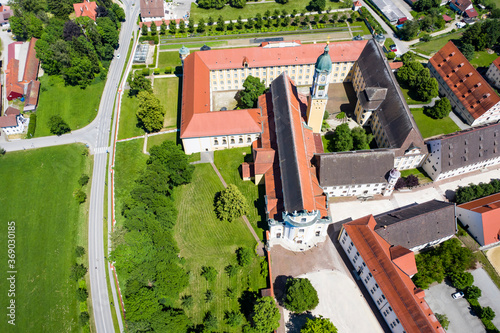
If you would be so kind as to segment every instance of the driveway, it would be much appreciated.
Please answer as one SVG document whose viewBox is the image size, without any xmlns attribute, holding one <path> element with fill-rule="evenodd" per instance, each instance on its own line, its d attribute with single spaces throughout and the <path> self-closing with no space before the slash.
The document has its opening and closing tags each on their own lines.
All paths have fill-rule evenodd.
<svg viewBox="0 0 500 333">
<path fill-rule="evenodd" d="M 484 307 L 490 306 L 495 312 L 496 316 L 492 321 L 496 327 L 500 327 L 500 291 L 497 287 L 492 281 L 486 272 L 482 267 L 473 271 L 472 273 L 474 277 L 474 284 L 482 290 L 482 296 L 478 300 L 481 306 Z"/>
<path fill-rule="evenodd" d="M 457 290 L 445 282 L 431 287 L 425 291 L 426 294 L 425 299 L 434 313 L 446 314 L 450 322 L 447 332 L 450 333 L 483 333 L 485 330 L 483 325 L 479 318 L 471 314 L 469 308 L 469 303 L 464 298 L 460 299 L 453 299 L 450 295 Z"/>
</svg>

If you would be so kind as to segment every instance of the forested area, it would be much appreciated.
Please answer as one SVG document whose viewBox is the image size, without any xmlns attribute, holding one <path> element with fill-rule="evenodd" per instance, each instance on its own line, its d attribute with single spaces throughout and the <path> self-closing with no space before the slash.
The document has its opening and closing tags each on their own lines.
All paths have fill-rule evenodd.
<svg viewBox="0 0 500 333">
<path fill-rule="evenodd" d="M 67 84 L 85 87 L 89 85 L 98 74 L 104 80 L 115 49 L 118 47 L 119 32 L 121 21 L 125 21 L 125 13 L 119 5 L 109 0 L 97 0 L 96 21 L 86 17 L 70 19 L 70 15 L 74 16 L 73 4 L 81 2 L 80 0 L 12 0 L 10 3 L 15 15 L 9 19 L 12 31 L 18 40 L 28 40 L 33 37 L 38 38 L 36 45 L 37 55 L 45 72 L 50 75 L 61 75 Z"/>
</svg>

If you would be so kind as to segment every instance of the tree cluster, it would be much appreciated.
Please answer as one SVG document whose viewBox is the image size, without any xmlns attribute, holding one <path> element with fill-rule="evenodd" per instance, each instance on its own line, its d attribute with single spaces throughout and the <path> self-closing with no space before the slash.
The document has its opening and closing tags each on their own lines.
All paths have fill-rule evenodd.
<svg viewBox="0 0 500 333">
<path fill-rule="evenodd" d="M 318 305 L 319 301 L 318 297 L 317 292 L 311 283 L 309 279 L 305 278 L 291 278 L 287 280 L 285 288 L 286 290 L 284 300 L 284 304 L 285 308 L 296 313 L 302 313 L 309 310 L 313 310 Z"/>
<path fill-rule="evenodd" d="M 437 29 L 441 29 L 445 26 L 445 22 L 438 8 L 433 7 L 429 7 L 426 11 L 426 15 L 420 20 L 408 20 L 404 23 L 402 28 L 397 31 L 397 35 L 402 39 L 408 41 L 415 38 L 421 31 L 432 32 Z M 421 0 L 416 3 L 421 3 L 423 4 L 432 2 L 435 0 Z M 427 7 L 425 4 L 424 6 L 426 9 Z"/>
<path fill-rule="evenodd" d="M 112 235 L 113 250 L 109 259 L 115 262 L 115 266 L 122 280 L 122 289 L 127 315 L 128 327 L 131 332 L 145 331 L 178 332 L 186 332 L 190 322 L 183 310 L 175 308 L 174 305 L 179 298 L 179 293 L 188 285 L 189 277 L 182 265 L 183 260 L 177 255 L 179 251 L 172 231 L 177 219 L 177 213 L 171 195 L 174 188 L 191 181 L 193 170 L 180 146 L 170 141 L 165 141 L 161 145 L 152 147 L 146 168 L 139 176 L 121 212 L 125 219 L 123 228 L 117 228 Z"/>
<path fill-rule="evenodd" d="M 70 21 L 68 15 L 74 11 L 73 6 L 74 0 L 49 0 L 45 1 L 21 0 L 15 0 L 10 2 L 15 14 L 9 20 L 12 31 L 18 40 L 27 40 L 33 37 L 39 38 L 36 44 L 36 51 L 45 72 L 50 75 L 62 75 L 67 84 L 87 87 L 99 73 L 104 78 L 115 49 L 118 45 L 118 38 L 120 23 L 125 17 L 123 10 L 119 5 L 113 3 L 109 0 L 102 0 L 98 1 L 96 22 L 87 17 L 80 17 Z"/>
<path fill-rule="evenodd" d="M 220 9 L 224 8 L 225 5 L 228 4 L 232 7 L 237 8 L 243 8 L 246 4 L 246 0 L 199 0 L 197 1 L 198 7 L 200 7 L 206 9 L 210 9 L 214 8 L 216 9 Z"/>
<path fill-rule="evenodd" d="M 160 131 L 163 127 L 165 111 L 159 100 L 152 91 L 142 90 L 137 95 L 139 102 L 139 106 L 136 112 L 137 117 L 141 126 L 148 133 Z"/>
<path fill-rule="evenodd" d="M 420 62 L 411 59 L 411 58 L 403 58 L 404 65 L 397 71 L 397 77 L 399 81 L 407 85 L 410 90 L 414 90 L 418 99 L 422 101 L 427 101 L 438 96 L 438 83 L 436 79 L 431 77 L 429 69 L 424 67 Z"/>
<path fill-rule="evenodd" d="M 346 122 L 338 126 L 337 126 L 328 143 L 328 150 L 337 152 L 355 150 L 365 150 L 370 149 L 370 144 L 373 139 L 373 134 L 367 134 L 365 130 L 361 127 L 356 127 L 351 130 Z"/>
<path fill-rule="evenodd" d="M 139 92 L 143 91 L 152 92 L 152 84 L 150 79 L 149 79 L 145 76 L 139 71 L 135 71 L 132 73 L 130 73 L 126 83 L 128 83 L 130 88 L 129 92 L 129 96 L 134 96 L 138 94 Z"/>
<path fill-rule="evenodd" d="M 463 34 L 460 40 L 461 44 L 461 50 L 468 50 L 471 48 L 468 45 L 472 46 L 477 52 L 486 48 L 491 48 L 499 43 L 500 31 L 500 20 L 496 19 L 487 19 L 489 20 L 479 21 L 472 25 L 469 25 Z"/>
<path fill-rule="evenodd" d="M 424 113 L 428 116 L 435 119 L 440 119 L 444 118 L 448 116 L 451 110 L 451 104 L 448 98 L 444 97 L 440 99 L 434 104 L 434 106 L 427 108 L 424 109 Z"/>
<path fill-rule="evenodd" d="M 429 285 L 435 281 L 439 283 L 442 282 L 445 277 L 450 277 L 457 274 L 461 274 L 472 265 L 474 259 L 470 249 L 461 246 L 461 242 L 455 237 L 444 242 L 437 247 L 427 252 L 416 255 L 416 262 L 418 273 L 414 275 L 412 279 L 416 286 L 423 289 L 427 289 Z"/>
<path fill-rule="evenodd" d="M 467 186 L 461 186 L 457 189 L 455 201 L 458 205 L 464 203 L 500 192 L 500 179 L 493 179 L 488 183 L 483 183 L 475 184 L 471 183 Z"/>
</svg>

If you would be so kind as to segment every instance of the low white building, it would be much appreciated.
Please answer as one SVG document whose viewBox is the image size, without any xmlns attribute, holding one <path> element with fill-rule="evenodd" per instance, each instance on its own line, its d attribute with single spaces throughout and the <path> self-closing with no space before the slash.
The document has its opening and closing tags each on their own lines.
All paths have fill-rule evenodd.
<svg viewBox="0 0 500 333">
<path fill-rule="evenodd" d="M 316 166 L 317 175 L 321 186 L 326 194 L 330 197 L 340 197 L 347 196 L 368 197 L 376 195 L 390 196 L 400 175 L 399 171 L 393 169 L 394 159 L 394 151 L 385 149 L 373 150 L 355 151 L 336 153 L 316 154 L 313 162 Z"/>
<path fill-rule="evenodd" d="M 141 21 L 143 22 L 160 21 L 164 19 L 167 12 L 165 0 L 140 0 L 141 17 Z"/>
<path fill-rule="evenodd" d="M 500 89 L 500 57 L 496 58 L 489 67 L 486 73 L 486 76 L 492 85 Z"/>
<path fill-rule="evenodd" d="M 24 118 L 18 109 L 12 108 L 14 107 L 9 107 L 5 112 L 4 116 L 0 117 L 0 127 L 5 134 L 6 135 L 20 134 L 24 132 L 29 123 L 29 118 Z"/>
<path fill-rule="evenodd" d="M 429 154 L 422 167 L 433 180 L 436 181 L 464 174 L 500 163 L 500 153 L 499 149 L 500 141 L 500 123 L 490 125 L 485 125 L 442 136 L 428 141 Z"/>
<path fill-rule="evenodd" d="M 498 193 L 469 202 L 457 206 L 457 217 L 461 222 L 464 227 L 474 238 L 481 246 L 491 245 L 500 243 L 500 193 Z"/>
<path fill-rule="evenodd" d="M 375 305 L 392 332 L 402 333 L 407 332 L 445 332 L 424 299 L 425 293 L 422 289 L 416 288 L 410 278 L 417 272 L 414 253 L 399 244 L 394 246 L 386 241 L 374 230 L 377 224 L 373 216 L 371 215 L 344 224 L 338 239 L 357 275 L 370 295 Z"/>
</svg>

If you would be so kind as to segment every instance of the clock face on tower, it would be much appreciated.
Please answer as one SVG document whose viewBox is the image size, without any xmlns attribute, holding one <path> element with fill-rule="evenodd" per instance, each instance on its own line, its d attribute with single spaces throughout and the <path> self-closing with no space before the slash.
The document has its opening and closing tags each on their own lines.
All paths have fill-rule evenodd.
<svg viewBox="0 0 500 333">
<path fill-rule="evenodd" d="M 321 75 L 320 78 L 320 82 L 322 82 L 322 83 L 326 81 L 326 76 L 325 75 Z"/>
</svg>

